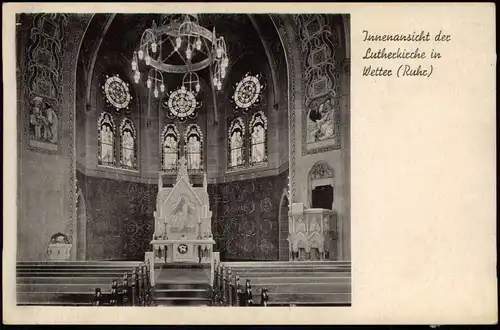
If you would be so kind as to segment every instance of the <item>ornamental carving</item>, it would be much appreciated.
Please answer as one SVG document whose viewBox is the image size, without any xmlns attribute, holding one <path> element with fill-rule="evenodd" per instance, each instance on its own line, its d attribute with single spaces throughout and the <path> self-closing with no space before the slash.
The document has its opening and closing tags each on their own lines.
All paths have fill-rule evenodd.
<svg viewBox="0 0 500 330">
<path fill-rule="evenodd" d="M 32 26 L 29 33 L 26 50 L 26 61 L 24 69 L 25 96 L 26 112 L 26 132 L 29 150 L 51 154 L 58 154 L 62 151 L 60 147 L 61 135 L 61 107 L 63 100 L 63 62 L 65 45 L 65 37 L 67 33 L 68 14 L 55 14 L 41 13 L 32 15 Z"/>
<path fill-rule="evenodd" d="M 331 178 L 335 177 L 333 171 L 328 164 L 323 162 L 319 162 L 314 165 L 311 169 L 310 174 L 311 179 L 316 179 Z"/>
</svg>

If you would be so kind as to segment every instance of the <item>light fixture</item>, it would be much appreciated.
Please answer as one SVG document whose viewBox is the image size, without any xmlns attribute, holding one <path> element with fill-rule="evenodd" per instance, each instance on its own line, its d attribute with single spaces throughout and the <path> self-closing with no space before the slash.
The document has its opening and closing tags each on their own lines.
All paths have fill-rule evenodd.
<svg viewBox="0 0 500 330">
<path fill-rule="evenodd" d="M 131 65 L 134 72 L 134 79 L 137 84 L 141 77 L 139 71 L 143 62 L 148 70 L 147 86 L 149 89 L 154 88 L 154 94 L 165 93 L 164 73 L 175 74 L 184 74 L 182 85 L 184 90 L 188 90 L 196 96 L 201 91 L 201 86 L 197 72 L 210 66 L 211 79 L 213 84 L 213 88 L 220 91 L 222 87 L 222 83 L 226 75 L 229 62 L 228 54 L 224 37 L 217 35 L 214 27 L 211 31 L 200 25 L 196 14 L 185 14 L 179 15 L 164 14 L 158 27 L 155 21 L 150 28 L 146 29 L 142 34 L 138 49 L 134 51 Z"/>
</svg>

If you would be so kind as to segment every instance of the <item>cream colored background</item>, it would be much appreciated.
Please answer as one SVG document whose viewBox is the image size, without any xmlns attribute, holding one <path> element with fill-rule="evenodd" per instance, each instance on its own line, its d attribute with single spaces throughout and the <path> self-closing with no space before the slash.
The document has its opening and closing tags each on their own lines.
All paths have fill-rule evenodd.
<svg viewBox="0 0 500 330">
<path fill-rule="evenodd" d="M 306 323 L 323 324 L 366 323 L 416 323 L 433 324 L 497 322 L 496 234 L 495 71 L 495 21 L 493 4 L 260 4 L 166 4 L 67 4 L 9 4 L 3 6 L 4 116 L 4 182 L 3 317 L 5 323 L 47 323 L 214 324 L 263 324 Z M 16 152 L 13 141 L 16 137 L 15 65 L 14 42 L 15 12 L 176 12 L 290 12 L 295 11 L 351 13 L 351 153 L 352 266 L 353 286 L 352 307 L 340 308 L 308 307 L 284 308 L 222 308 L 135 308 L 133 313 L 126 308 L 63 308 L 15 307 Z M 362 77 L 362 67 L 369 62 L 361 59 L 367 47 L 379 48 L 362 42 L 362 29 L 380 33 L 412 32 L 424 29 L 435 33 L 441 29 L 452 35 L 452 42 L 424 47 L 441 51 L 443 59 L 433 62 L 435 70 L 431 78 Z M 396 68 L 399 62 L 380 61 Z M 399 45 L 386 43 L 388 49 Z"/>
</svg>

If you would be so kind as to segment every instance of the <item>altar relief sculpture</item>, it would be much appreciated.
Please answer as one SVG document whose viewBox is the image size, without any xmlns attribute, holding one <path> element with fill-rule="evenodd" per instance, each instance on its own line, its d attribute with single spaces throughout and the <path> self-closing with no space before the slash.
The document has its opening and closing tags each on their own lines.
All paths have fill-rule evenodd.
<svg viewBox="0 0 500 330">
<path fill-rule="evenodd" d="M 172 216 L 173 221 L 172 225 L 172 229 L 174 229 L 178 232 L 190 232 L 194 231 L 195 225 L 195 216 L 196 208 L 194 203 L 190 202 L 186 196 L 181 195 L 178 201 L 174 201 L 172 209 L 173 209 Z"/>
</svg>

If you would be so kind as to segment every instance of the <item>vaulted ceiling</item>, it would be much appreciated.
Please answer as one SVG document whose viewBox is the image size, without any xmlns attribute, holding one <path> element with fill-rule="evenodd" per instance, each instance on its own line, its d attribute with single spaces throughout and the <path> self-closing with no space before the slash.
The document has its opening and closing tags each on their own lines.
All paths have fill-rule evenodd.
<svg viewBox="0 0 500 330">
<path fill-rule="evenodd" d="M 90 86 L 95 65 L 97 60 L 112 63 L 130 63 L 133 51 L 137 49 L 142 34 L 145 29 L 151 26 L 154 20 L 158 25 L 162 20 L 164 15 L 156 14 L 94 14 L 88 25 L 80 50 L 79 59 L 83 67 L 86 84 L 86 102 L 90 97 Z M 244 55 L 254 55 L 267 59 L 271 73 L 273 86 L 277 87 L 276 69 L 276 63 L 284 63 L 284 54 L 279 37 L 270 15 L 265 14 L 198 14 L 199 24 L 210 30 L 215 29 L 218 35 L 224 36 L 232 64 Z M 209 81 L 207 72 L 201 72 L 200 78 Z"/>
</svg>

